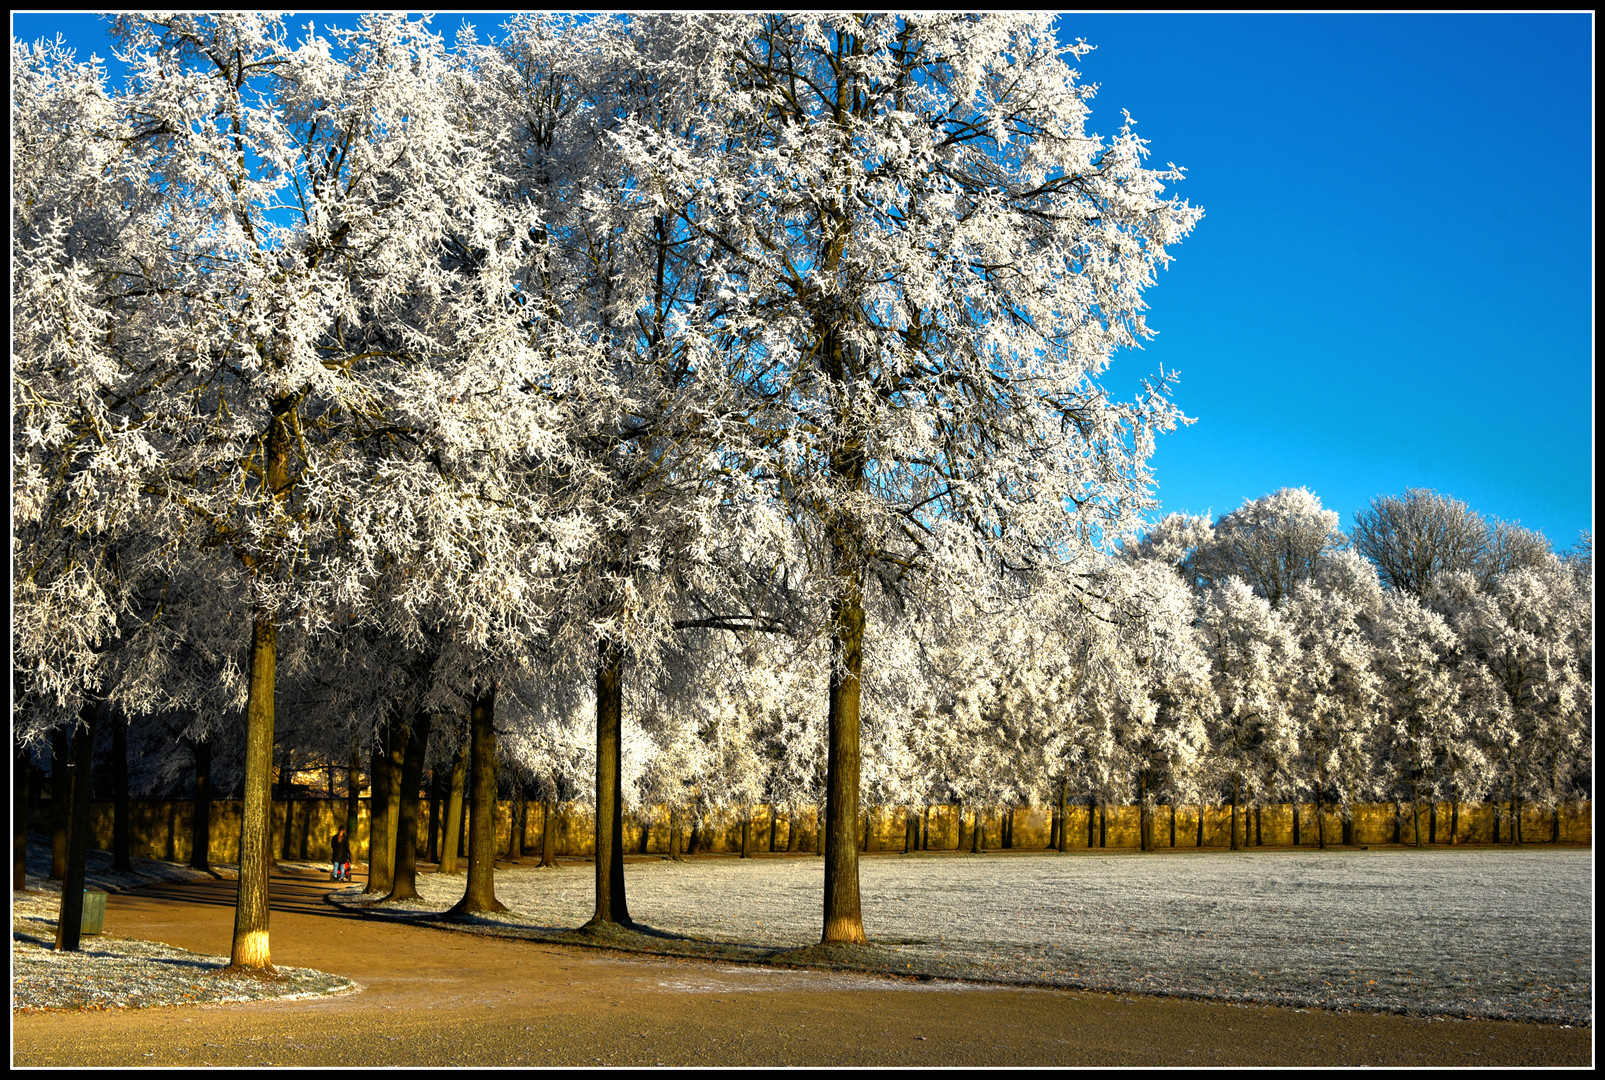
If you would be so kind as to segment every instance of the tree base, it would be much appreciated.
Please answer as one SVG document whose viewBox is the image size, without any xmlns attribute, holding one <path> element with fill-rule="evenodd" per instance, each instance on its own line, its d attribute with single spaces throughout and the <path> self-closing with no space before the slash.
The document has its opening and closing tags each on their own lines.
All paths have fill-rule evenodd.
<svg viewBox="0 0 1605 1080">
<path fill-rule="evenodd" d="M 826 924 L 820 943 L 822 945 L 844 944 L 849 945 L 868 945 L 867 939 L 860 918 L 834 920 Z"/>
<path fill-rule="evenodd" d="M 266 981 L 285 981 L 288 977 L 280 972 L 270 964 L 265 967 L 260 967 L 236 964 L 231 964 L 215 972 L 216 977 L 247 977 L 259 979 Z"/>
<path fill-rule="evenodd" d="M 445 916 L 454 916 L 501 913 L 510 910 L 503 903 L 493 898 L 487 903 L 461 901 L 445 912 Z"/>
</svg>

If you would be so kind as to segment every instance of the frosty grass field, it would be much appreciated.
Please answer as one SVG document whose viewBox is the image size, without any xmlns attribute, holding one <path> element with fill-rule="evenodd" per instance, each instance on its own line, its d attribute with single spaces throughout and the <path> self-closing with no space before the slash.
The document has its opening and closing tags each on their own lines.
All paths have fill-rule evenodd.
<svg viewBox="0 0 1605 1080">
<path fill-rule="evenodd" d="M 860 862 L 864 923 L 873 944 L 886 947 L 886 971 L 1291 1005 L 1591 1024 L 1591 852 L 1471 850 L 1120 854 L 869 857 Z M 712 940 L 781 947 L 817 943 L 824 864 L 809 858 L 630 863 L 625 872 L 631 913 L 637 921 L 663 931 Z M 557 871 L 519 867 L 496 872 L 496 896 L 513 910 L 494 919 L 514 926 L 576 928 L 592 914 L 593 871 L 588 863 L 572 863 Z M 407 908 L 442 910 L 461 897 L 462 877 L 419 874 L 420 901 Z"/>
</svg>

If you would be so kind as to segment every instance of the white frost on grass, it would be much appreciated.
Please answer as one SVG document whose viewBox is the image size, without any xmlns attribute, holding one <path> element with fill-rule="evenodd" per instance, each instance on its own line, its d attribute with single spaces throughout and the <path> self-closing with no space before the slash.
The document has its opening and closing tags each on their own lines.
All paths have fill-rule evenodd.
<svg viewBox="0 0 1605 1080">
<path fill-rule="evenodd" d="M 44 880 L 51 866 L 48 841 L 29 845 L 27 859 L 29 892 L 12 892 L 11 921 L 13 936 L 11 982 L 12 1010 L 148 1008 L 158 1006 L 270 1000 L 294 1000 L 356 991 L 360 987 L 346 978 L 306 968 L 279 967 L 280 979 L 219 976 L 229 958 L 203 955 L 162 943 L 100 935 L 84 935 L 77 952 L 59 952 L 53 947 L 61 899 L 61 881 Z M 162 882 L 207 879 L 207 874 L 179 864 L 147 859 L 134 859 L 132 872 L 112 871 L 110 853 L 89 851 L 85 886 L 115 892 Z"/>
<path fill-rule="evenodd" d="M 1587 850 L 1476 850 L 1035 854 L 871 856 L 859 862 L 864 921 L 871 942 L 886 946 L 887 973 L 992 980 L 1278 1004 L 1591 1024 L 1592 861 Z M 630 862 L 625 871 L 630 910 L 637 921 L 659 930 L 714 941 L 783 948 L 817 943 L 824 867 L 818 858 L 776 858 Z M 495 894 L 513 910 L 487 919 L 512 927 L 573 928 L 592 914 L 593 868 L 578 862 L 562 869 L 498 868 Z M 463 877 L 420 873 L 417 884 L 425 902 L 409 902 L 408 911 L 444 910 L 462 896 Z"/>
</svg>

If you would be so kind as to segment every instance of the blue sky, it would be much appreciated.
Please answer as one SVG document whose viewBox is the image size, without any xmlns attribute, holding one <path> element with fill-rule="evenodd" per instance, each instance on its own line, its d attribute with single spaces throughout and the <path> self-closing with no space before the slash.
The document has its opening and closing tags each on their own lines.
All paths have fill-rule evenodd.
<svg viewBox="0 0 1605 1080">
<path fill-rule="evenodd" d="M 1162 511 L 1227 512 L 1248 499 L 1285 486 L 1308 486 L 1347 526 L 1372 496 L 1424 485 L 1457 496 L 1481 512 L 1541 529 L 1560 548 L 1592 526 L 1593 414 L 1592 19 L 1591 15 L 1113 15 L 1069 13 L 1059 19 L 1062 39 L 1084 38 L 1098 48 L 1075 66 L 1101 89 L 1093 103 L 1093 129 L 1108 136 L 1129 110 L 1159 163 L 1173 161 L 1189 170 L 1177 191 L 1207 212 L 1148 297 L 1157 340 L 1117 359 L 1106 382 L 1122 395 L 1161 365 L 1182 375 L 1176 398 L 1197 424 L 1162 438 L 1154 462 Z M 90 16 L 17 14 L 12 36 L 29 41 L 60 32 L 70 46 L 111 56 L 102 23 Z M 439 16 L 435 29 L 451 35 L 461 17 Z M 489 36 L 500 16 L 468 17 Z"/>
</svg>

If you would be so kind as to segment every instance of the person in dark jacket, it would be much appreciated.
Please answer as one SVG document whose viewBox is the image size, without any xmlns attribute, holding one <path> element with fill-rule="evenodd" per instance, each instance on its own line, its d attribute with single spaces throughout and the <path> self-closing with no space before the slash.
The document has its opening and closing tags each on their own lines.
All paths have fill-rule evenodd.
<svg viewBox="0 0 1605 1080">
<path fill-rule="evenodd" d="M 331 879 L 339 881 L 350 881 L 350 849 L 346 831 L 342 828 L 337 831 L 332 844 L 332 862 Z"/>
</svg>

